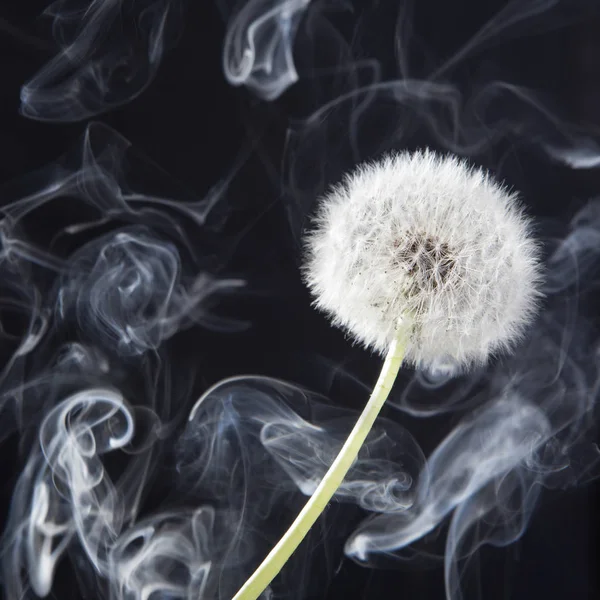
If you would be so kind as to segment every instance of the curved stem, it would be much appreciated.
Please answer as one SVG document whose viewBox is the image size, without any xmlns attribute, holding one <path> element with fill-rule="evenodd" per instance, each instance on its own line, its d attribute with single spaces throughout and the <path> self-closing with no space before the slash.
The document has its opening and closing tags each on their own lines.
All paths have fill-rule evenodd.
<svg viewBox="0 0 600 600">
<path fill-rule="evenodd" d="M 288 530 L 234 597 L 233 600 L 256 600 L 280 571 L 307 534 L 336 492 L 357 457 L 359 452 L 390 392 L 403 360 L 406 346 L 405 336 L 399 336 L 391 345 L 376 384 L 369 400 L 346 441 L 333 463 L 308 501 Z"/>
</svg>

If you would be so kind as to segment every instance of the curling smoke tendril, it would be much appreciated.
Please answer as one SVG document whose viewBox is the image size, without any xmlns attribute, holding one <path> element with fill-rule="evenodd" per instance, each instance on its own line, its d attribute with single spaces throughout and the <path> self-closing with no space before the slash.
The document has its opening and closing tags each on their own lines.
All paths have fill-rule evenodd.
<svg viewBox="0 0 600 600">
<path fill-rule="evenodd" d="M 293 41 L 301 16 L 312 0 L 286 0 L 279 2 L 268 0 L 250 0 L 238 10 L 229 22 L 225 39 L 223 58 L 224 72 L 231 85 L 245 85 L 264 100 L 275 100 L 298 80 L 293 57 Z"/>
<path fill-rule="evenodd" d="M 180 280 L 180 261 L 176 247 L 152 238 L 145 230 L 122 230 L 82 248 L 72 260 L 71 272 L 60 287 L 58 302 L 59 317 L 64 318 L 71 310 L 70 303 L 74 303 L 79 326 L 83 332 L 90 327 L 101 328 L 96 334 L 106 338 L 106 343 L 117 347 L 119 353 L 124 355 L 139 354 L 159 347 L 162 342 L 184 327 L 185 323 L 202 322 L 207 326 L 225 327 L 224 323 L 203 314 L 202 303 L 220 290 L 226 290 L 242 282 L 215 280 L 204 273 L 186 284 Z"/>
<path fill-rule="evenodd" d="M 73 122 L 95 116 L 133 100 L 148 86 L 155 77 L 167 47 L 176 40 L 180 32 L 183 4 L 182 0 L 158 0 L 140 3 L 123 0 L 58 0 L 47 7 L 42 16 L 52 20 L 52 32 L 59 49 L 54 57 L 21 88 L 21 113 L 28 118 L 44 121 Z"/>
</svg>

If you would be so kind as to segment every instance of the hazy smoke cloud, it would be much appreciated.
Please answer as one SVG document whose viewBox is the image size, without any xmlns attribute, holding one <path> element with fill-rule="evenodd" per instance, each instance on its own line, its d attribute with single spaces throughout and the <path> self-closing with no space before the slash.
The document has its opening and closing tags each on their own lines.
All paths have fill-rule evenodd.
<svg viewBox="0 0 600 600">
<path fill-rule="evenodd" d="M 105 112 L 132 100 L 144 90 L 155 77 L 166 50 L 178 37 L 181 26 L 183 6 L 182 0 L 161 0 L 138 2 L 127 0 L 58 0 L 47 7 L 42 16 L 52 20 L 52 33 L 58 47 L 57 54 L 21 88 L 21 111 L 24 116 L 37 120 L 68 122 L 82 120 Z"/>
</svg>

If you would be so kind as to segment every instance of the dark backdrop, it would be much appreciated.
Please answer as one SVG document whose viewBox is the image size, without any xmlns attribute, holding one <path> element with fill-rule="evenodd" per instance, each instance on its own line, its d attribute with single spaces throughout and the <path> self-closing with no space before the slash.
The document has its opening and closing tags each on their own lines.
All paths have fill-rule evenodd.
<svg viewBox="0 0 600 600">
<path fill-rule="evenodd" d="M 600 118 L 600 15 L 592 2 L 421 1 L 315 2 L 285 21 L 280 31 L 263 24 L 256 32 L 259 51 L 279 31 L 278 52 L 291 43 L 299 81 L 273 100 L 260 97 L 260 90 L 231 85 L 224 76 L 222 58 L 226 29 L 236 11 L 226 1 L 172 2 L 164 37 L 164 54 L 150 69 L 148 33 L 165 2 L 125 2 L 109 19 L 101 10 L 91 48 L 84 48 L 87 1 L 56 3 L 56 20 L 39 18 L 47 2 L 10 3 L 0 10 L 1 85 L 0 94 L 0 183 L 5 183 L 2 205 L 11 205 L 62 176 L 56 160 L 70 152 L 64 165 L 92 164 L 82 150 L 82 137 L 90 124 L 98 155 L 125 139 L 131 143 L 122 180 L 133 189 L 192 205 L 209 197 L 217 200 L 205 223 L 197 229 L 188 215 L 177 214 L 195 256 L 182 268 L 207 270 L 216 276 L 244 278 L 247 287 L 221 297 L 214 307 L 221 318 L 243 320 L 243 330 L 223 332 L 197 325 L 175 334 L 153 357 L 123 358 L 100 328 L 85 331 L 88 316 L 51 329 L 48 341 L 4 385 L 26 383 L 49 367 L 54 351 L 66 340 L 83 340 L 101 346 L 117 365 L 107 373 L 105 384 L 120 387 L 139 406 L 146 402 L 149 374 L 168 371 L 154 400 L 169 396 L 171 405 L 156 410 L 170 426 L 155 457 L 141 512 L 146 517 L 166 508 L 196 505 L 207 492 L 179 482 L 177 443 L 191 405 L 211 384 L 237 374 L 260 374 L 288 380 L 329 397 L 331 403 L 356 411 L 364 402 L 381 360 L 351 343 L 313 310 L 299 274 L 301 234 L 316 197 L 353 165 L 388 150 L 428 146 L 465 155 L 520 191 L 543 240 L 562 239 L 569 231 L 568 223 L 600 190 L 598 132 Z M 472 560 L 465 574 L 465 598 L 597 598 L 598 487 L 584 469 L 566 485 L 543 491 L 522 538 L 507 548 L 484 547 Z M 387 561 L 377 569 L 364 568 L 341 556 L 342 542 L 364 513 L 344 506 L 333 509 L 306 552 L 289 578 L 291 588 L 275 590 L 282 596 L 325 598 L 444 597 L 441 559 L 444 531 L 412 560 Z M 51 393 L 45 388 L 34 394 L 35 411 L 22 398 L 4 406 L 2 507 L 6 515 L 44 415 L 68 393 L 57 382 Z M 89 214 L 77 199 L 60 197 L 19 221 L 16 235 L 69 261 L 76 248 L 138 217 L 121 214 L 66 241 L 51 241 L 67 224 L 99 218 L 97 205 Z M 58 568 L 55 598 L 92 598 L 107 595 L 107 588 L 75 549 Z M 390 408 L 385 415 L 409 428 L 427 455 L 461 416 L 451 411 L 427 421 Z M 586 247 L 585 298 L 574 319 L 582 314 L 591 340 L 577 359 L 591 369 L 595 357 L 594 236 Z M 29 280 L 39 288 L 42 302 L 55 311 L 57 273 L 34 262 Z M 61 40 L 76 40 L 71 71 L 47 64 L 56 54 Z M 20 90 L 41 68 L 47 79 L 28 100 Z M 72 73 L 97 59 L 96 86 L 91 75 L 67 86 Z M 24 327 L 8 308 L 2 328 L 18 338 Z M 94 115 L 69 112 L 68 95 Z M 7 365 L 14 347 L 7 341 L 2 353 Z M 90 184 L 100 199 L 112 191 Z M 584 433 L 590 445 L 597 439 L 593 427 Z M 297 508 L 300 498 L 292 493 L 285 501 Z M 132 73 L 148 86 L 135 86 Z M 258 12 L 275 3 L 256 4 Z M 14 551 L 5 540 L 4 555 Z"/>
</svg>

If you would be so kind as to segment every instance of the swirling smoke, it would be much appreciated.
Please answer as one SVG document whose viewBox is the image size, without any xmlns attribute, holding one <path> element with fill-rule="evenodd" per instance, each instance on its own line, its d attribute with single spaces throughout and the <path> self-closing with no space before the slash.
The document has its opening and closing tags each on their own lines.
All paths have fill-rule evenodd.
<svg viewBox="0 0 600 600">
<path fill-rule="evenodd" d="M 583 0 L 513 0 L 479 12 L 465 27 L 468 37 L 456 40 L 443 24 L 461 20 L 466 4 L 322 2 L 315 0 L 218 0 L 213 8 L 222 16 L 220 76 L 239 100 L 248 125 L 246 144 L 221 175 L 210 173 L 210 189 L 196 193 L 172 179 L 122 135 L 111 114 L 143 99 L 180 57 L 201 74 L 210 58 L 187 55 L 198 8 L 179 0 L 58 0 L 43 10 L 44 41 L 3 20 L 0 34 L 47 53 L 46 62 L 20 80 L 20 114 L 28 120 L 79 127 L 80 136 L 63 155 L 3 184 L 0 229 L 1 440 L 11 458 L 10 505 L 2 536 L 1 583 L 5 598 L 64 597 L 230 599 L 289 525 L 332 462 L 368 394 L 366 365 L 378 366 L 378 360 L 352 348 L 311 310 L 298 279 L 301 239 L 316 197 L 353 165 L 386 151 L 427 145 L 471 158 L 522 190 L 525 201 L 537 213 L 546 266 L 544 309 L 516 353 L 469 374 L 443 362 L 427 372 L 402 372 L 389 403 L 328 510 L 264 597 L 325 598 L 328 584 L 343 575 L 344 556 L 364 567 L 434 568 L 449 600 L 482 596 L 466 584 L 484 546 L 503 547 L 519 542 L 545 493 L 590 484 L 600 472 L 596 405 L 600 388 L 600 338 L 596 312 L 600 258 L 600 197 L 580 185 L 559 220 L 546 208 L 548 171 L 567 173 L 572 180 L 600 166 L 600 130 L 560 108 L 565 91 L 535 89 L 503 59 L 511 47 L 536 36 L 550 35 L 599 16 L 594 3 Z M 258 356 L 261 327 L 246 306 L 266 305 L 266 327 L 284 331 L 263 363 L 273 365 L 248 376 L 236 368 L 237 345 Z M 271 194 L 254 203 L 255 184 L 235 187 L 248 167 Z M 277 232 L 259 229 L 270 210 L 278 212 Z M 260 249 L 257 261 L 243 259 L 252 243 Z M 320 339 L 332 341 L 332 358 L 326 358 Z"/>
</svg>

